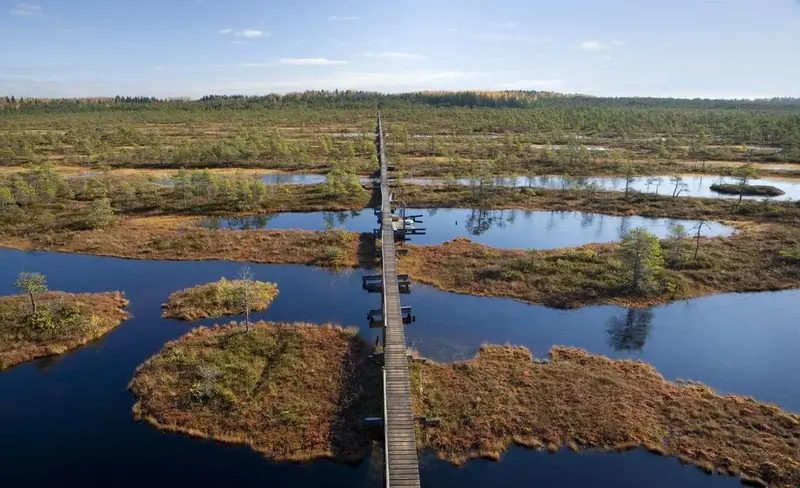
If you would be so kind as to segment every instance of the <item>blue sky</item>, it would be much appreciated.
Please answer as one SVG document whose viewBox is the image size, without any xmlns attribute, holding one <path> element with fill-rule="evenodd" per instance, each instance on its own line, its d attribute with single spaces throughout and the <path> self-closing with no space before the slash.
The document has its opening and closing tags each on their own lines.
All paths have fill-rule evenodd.
<svg viewBox="0 0 800 488">
<path fill-rule="evenodd" d="M 800 0 L 546 0 L 414 0 L 374 2 L 346 0 L 135 0 L 0 0 L 0 94 L 23 96 L 77 96 L 140 95 L 197 97 L 209 93 L 257 94 L 322 89 L 359 89 L 395 92 L 429 89 L 528 89 L 608 95 L 746 98 L 777 96 L 800 96 Z"/>
</svg>

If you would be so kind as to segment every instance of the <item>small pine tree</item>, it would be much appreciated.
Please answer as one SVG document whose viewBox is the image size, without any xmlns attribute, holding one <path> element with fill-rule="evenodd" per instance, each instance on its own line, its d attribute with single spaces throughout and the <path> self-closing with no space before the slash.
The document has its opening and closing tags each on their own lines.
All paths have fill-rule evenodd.
<svg viewBox="0 0 800 488">
<path fill-rule="evenodd" d="M 46 278 L 44 274 L 35 272 L 21 272 L 14 284 L 14 286 L 24 292 L 28 293 L 31 304 L 32 312 L 37 312 L 37 307 L 35 296 L 36 294 L 46 292 L 48 288 L 47 287 Z"/>
<path fill-rule="evenodd" d="M 85 219 L 86 227 L 90 229 L 96 229 L 108 226 L 114 220 L 114 210 L 108 197 L 92 201 L 89 212 Z"/>
<path fill-rule="evenodd" d="M 655 273 L 663 267 L 664 261 L 659 239 L 642 227 L 637 227 L 627 231 L 623 236 L 619 249 L 619 257 L 630 276 L 630 286 L 632 290 L 639 292 L 646 291 L 647 287 L 652 284 Z"/>
</svg>

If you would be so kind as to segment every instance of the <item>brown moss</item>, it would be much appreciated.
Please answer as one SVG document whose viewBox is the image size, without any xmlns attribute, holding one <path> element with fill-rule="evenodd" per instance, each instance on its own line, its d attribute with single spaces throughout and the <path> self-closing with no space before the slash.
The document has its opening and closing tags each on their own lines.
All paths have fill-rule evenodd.
<svg viewBox="0 0 800 488">
<path fill-rule="evenodd" d="M 787 413 L 774 406 L 734 395 L 721 396 L 703 385 L 681 385 L 665 381 L 652 366 L 639 362 L 615 360 L 589 354 L 583 350 L 555 347 L 551 352 L 551 362 L 536 364 L 527 350 L 520 348 L 485 346 L 473 360 L 448 365 L 414 362 L 411 375 L 415 414 L 441 418 L 440 427 L 418 429 L 419 447 L 433 449 L 443 458 L 459 463 L 471 458 L 503 452 L 513 443 L 536 448 L 565 445 L 573 449 L 591 448 L 621 450 L 639 447 L 664 455 L 675 456 L 708 472 L 716 469 L 778 486 L 796 486 L 800 481 L 800 416 Z"/>
<path fill-rule="evenodd" d="M 133 410 L 137 419 L 146 421 L 161 429 L 232 443 L 246 444 L 270 458 L 297 461 L 319 458 L 329 458 L 345 461 L 360 460 L 368 454 L 370 445 L 362 418 L 381 413 L 379 368 L 369 360 L 369 349 L 354 329 L 304 324 L 278 324 L 261 322 L 248 333 L 236 325 L 197 329 L 178 340 L 167 344 L 162 351 L 138 368 L 130 387 L 137 400 Z"/>
<path fill-rule="evenodd" d="M 437 246 L 408 246 L 409 255 L 400 259 L 399 269 L 416 280 L 448 291 L 485 296 L 501 296 L 562 308 L 570 308 L 602 303 L 608 303 L 631 307 L 643 307 L 675 300 L 726 292 L 745 292 L 789 289 L 800 286 L 800 266 L 781 257 L 780 250 L 792 248 L 800 241 L 800 237 L 795 228 L 773 225 L 745 228 L 734 236 L 702 239 L 697 261 L 689 253 L 683 265 L 675 269 L 665 269 L 658 273 L 659 290 L 649 295 L 631 294 L 627 287 L 628 277 L 616 260 L 616 244 L 592 244 L 577 248 L 538 251 L 530 250 L 496 249 L 473 243 L 466 239 L 459 239 Z"/>
<path fill-rule="evenodd" d="M 740 232 L 730 237 L 702 238 L 698 260 L 687 258 L 683 266 L 658 273 L 660 288 L 650 295 L 644 296 L 629 293 L 625 274 L 616 260 L 616 244 L 591 244 L 582 247 L 541 251 L 491 248 L 460 239 L 436 246 L 406 246 L 411 253 L 400 260 L 400 270 L 415 280 L 449 291 L 477 295 L 507 297 L 564 308 L 606 303 L 637 307 L 717 293 L 783 290 L 797 287 L 800 282 L 800 262 L 783 257 L 780 252 L 800 246 L 798 227 L 778 224 L 737 223 Z M 61 251 L 140 259 L 198 260 L 217 259 L 278 264 L 299 264 L 329 267 L 372 267 L 375 263 L 375 240 L 372 235 L 338 231 L 317 232 L 290 230 L 263 230 L 239 231 L 176 227 L 176 221 L 157 218 L 129 220 L 108 229 L 61 234 L 33 235 L 26 238 L 0 235 L 0 247 Z"/>
<path fill-rule="evenodd" d="M 413 359 L 409 365 L 414 414 L 440 418 L 439 427 L 417 427 L 417 448 L 433 450 L 439 457 L 459 464 L 475 456 L 498 460 L 511 444 L 556 451 L 565 445 L 574 450 L 588 449 L 625 450 L 640 447 L 659 454 L 677 457 L 702 469 L 738 476 L 751 482 L 790 487 L 800 482 L 800 417 L 747 397 L 721 396 L 703 385 L 668 383 L 652 366 L 639 362 L 613 360 L 576 349 L 554 347 L 549 363 L 534 362 L 530 352 L 522 348 L 484 346 L 473 360 L 445 365 Z M 238 326 L 198 329 L 167 346 L 138 369 L 130 387 L 137 399 L 133 415 L 162 429 L 223 441 L 246 444 L 276 460 L 304 460 L 321 457 L 353 461 L 368 455 L 369 439 L 361 419 L 382 412 L 380 368 L 368 359 L 369 349 L 354 331 L 334 327 L 261 323 L 248 335 Z"/>
<path fill-rule="evenodd" d="M 359 263 L 360 235 L 337 230 L 322 232 L 287 230 L 242 231 L 205 229 L 194 227 L 178 227 L 174 219 L 146 218 L 125 220 L 109 228 L 101 230 L 31 235 L 24 237 L 0 235 L 0 246 L 18 249 L 34 249 L 100 255 L 125 258 L 161 260 L 202 260 L 213 259 L 280 264 L 300 264 L 333 267 L 356 267 Z"/>
<path fill-rule="evenodd" d="M 233 288 L 243 286 L 249 288 L 250 301 L 249 305 L 250 311 L 264 311 L 278 294 L 277 286 L 272 283 L 255 281 L 245 282 L 238 280 L 229 281 L 224 278 L 217 282 L 200 285 L 173 293 L 168 298 L 168 302 L 162 305 L 162 318 L 176 318 L 191 321 L 206 318 L 213 318 L 244 313 L 242 305 L 235 302 L 230 295 Z"/>
<path fill-rule="evenodd" d="M 37 303 L 40 310 L 53 310 L 53 320 L 55 327 L 51 330 L 38 330 L 25 321 L 30 309 L 29 298 L 24 295 L 0 297 L 0 370 L 28 361 L 43 357 L 61 354 L 97 339 L 116 327 L 130 316 L 124 309 L 129 303 L 120 292 L 76 294 L 57 292 L 52 292 L 39 295 Z"/>
</svg>

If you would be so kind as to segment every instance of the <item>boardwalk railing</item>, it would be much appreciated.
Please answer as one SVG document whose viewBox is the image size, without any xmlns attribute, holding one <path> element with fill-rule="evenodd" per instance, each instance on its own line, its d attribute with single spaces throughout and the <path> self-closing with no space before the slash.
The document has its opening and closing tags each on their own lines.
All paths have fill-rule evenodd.
<svg viewBox="0 0 800 488">
<path fill-rule="evenodd" d="M 381 115 L 379 111 L 376 141 L 380 164 L 381 218 L 381 246 L 384 337 L 384 421 L 386 468 L 386 486 L 393 488 L 420 487 L 419 464 L 416 443 L 414 421 L 411 404 L 408 363 L 397 270 L 397 255 L 395 245 L 395 230 L 392 223 L 392 207 L 391 194 L 388 183 L 388 167 L 385 155 Z"/>
</svg>

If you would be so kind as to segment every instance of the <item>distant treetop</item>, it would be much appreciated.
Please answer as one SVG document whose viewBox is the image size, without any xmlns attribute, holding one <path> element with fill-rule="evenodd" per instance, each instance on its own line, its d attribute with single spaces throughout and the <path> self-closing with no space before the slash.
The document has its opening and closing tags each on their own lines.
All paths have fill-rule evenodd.
<svg viewBox="0 0 800 488">
<path fill-rule="evenodd" d="M 331 91 L 315 91 L 257 96 L 231 95 L 208 95 L 196 100 L 184 98 L 127 97 L 65 98 L 59 99 L 0 97 L 0 111 L 11 111 L 21 113 L 75 112 L 114 110 L 135 110 L 169 108 L 187 110 L 276 108 L 283 106 L 304 106 L 320 108 L 336 107 L 347 108 L 377 108 L 379 104 L 387 108 L 405 106 L 461 107 L 470 108 L 633 108 L 704 109 L 761 110 L 800 110 L 800 98 L 779 98 L 748 100 L 655 98 L 649 97 L 596 97 L 586 95 L 531 91 L 429 91 L 395 94 L 361 91 L 335 90 Z"/>
</svg>

